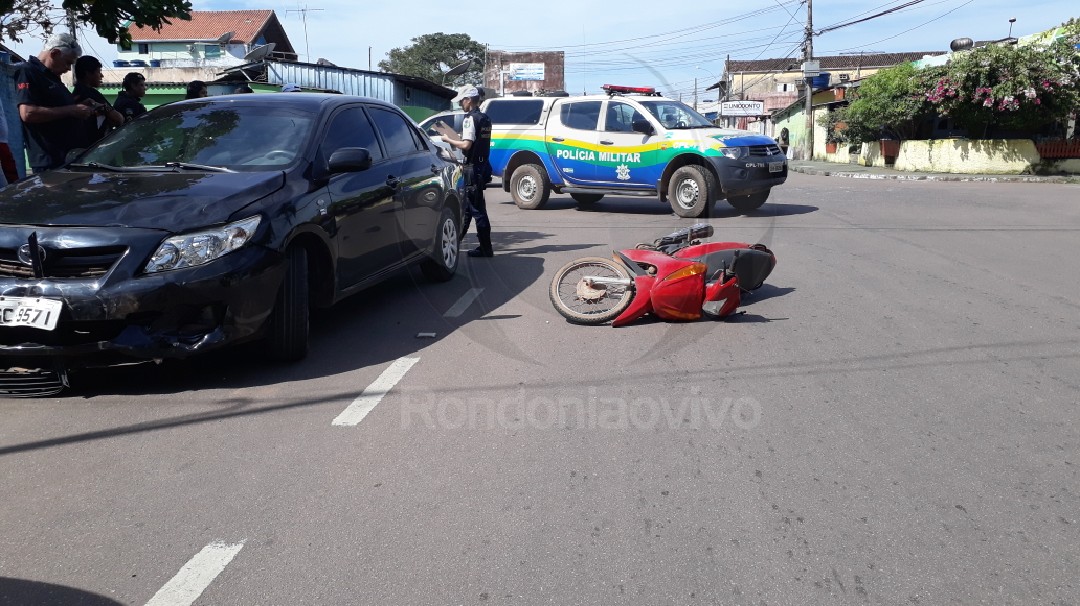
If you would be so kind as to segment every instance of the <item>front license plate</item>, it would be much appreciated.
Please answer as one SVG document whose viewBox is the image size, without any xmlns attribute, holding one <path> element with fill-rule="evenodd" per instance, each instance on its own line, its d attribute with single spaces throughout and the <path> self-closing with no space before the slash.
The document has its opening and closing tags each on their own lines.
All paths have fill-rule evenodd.
<svg viewBox="0 0 1080 606">
<path fill-rule="evenodd" d="M 0 326 L 26 326 L 46 330 L 52 330 L 56 327 L 63 305 L 61 301 L 48 299 L 24 297 L 0 297 Z"/>
<path fill-rule="evenodd" d="M 770 162 L 769 165 L 769 172 L 772 173 L 782 172 L 784 167 L 785 162 Z"/>
</svg>

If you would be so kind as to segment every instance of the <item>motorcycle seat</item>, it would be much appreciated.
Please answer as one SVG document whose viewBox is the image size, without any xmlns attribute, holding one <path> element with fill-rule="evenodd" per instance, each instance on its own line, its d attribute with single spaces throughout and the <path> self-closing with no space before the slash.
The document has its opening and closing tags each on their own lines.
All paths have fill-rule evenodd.
<svg viewBox="0 0 1080 606">
<path fill-rule="evenodd" d="M 759 288 L 771 272 L 775 264 L 774 255 L 765 251 L 749 248 L 739 248 L 711 252 L 693 260 L 706 264 L 707 270 L 707 281 L 712 282 L 723 277 L 725 272 L 729 272 L 737 276 L 739 286 L 744 290 L 753 290 Z"/>
</svg>

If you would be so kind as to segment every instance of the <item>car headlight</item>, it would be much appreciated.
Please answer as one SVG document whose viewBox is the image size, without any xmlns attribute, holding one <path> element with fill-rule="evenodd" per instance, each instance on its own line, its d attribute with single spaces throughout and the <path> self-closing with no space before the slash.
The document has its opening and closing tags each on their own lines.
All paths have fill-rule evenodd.
<svg viewBox="0 0 1080 606">
<path fill-rule="evenodd" d="M 725 157 L 734 160 L 740 160 L 748 154 L 748 149 L 745 147 L 724 147 L 717 150 Z"/>
<path fill-rule="evenodd" d="M 219 227 L 170 237 L 160 244 L 145 268 L 145 273 L 153 273 L 197 266 L 213 261 L 241 247 L 250 240 L 261 220 L 261 216 L 257 215 Z"/>
</svg>

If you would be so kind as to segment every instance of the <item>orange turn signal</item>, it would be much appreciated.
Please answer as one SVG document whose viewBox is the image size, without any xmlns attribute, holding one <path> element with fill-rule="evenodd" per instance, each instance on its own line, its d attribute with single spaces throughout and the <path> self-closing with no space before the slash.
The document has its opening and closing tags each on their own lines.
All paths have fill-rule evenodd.
<svg viewBox="0 0 1080 606">
<path fill-rule="evenodd" d="M 665 277 L 663 281 L 675 281 L 699 275 L 705 274 L 707 270 L 706 264 L 701 263 L 693 263 L 672 273 Z"/>
</svg>

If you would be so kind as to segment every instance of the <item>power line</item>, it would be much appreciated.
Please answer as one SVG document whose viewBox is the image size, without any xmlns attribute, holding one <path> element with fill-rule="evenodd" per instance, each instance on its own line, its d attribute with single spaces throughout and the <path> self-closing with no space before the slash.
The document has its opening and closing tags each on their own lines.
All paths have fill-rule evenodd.
<svg viewBox="0 0 1080 606">
<path fill-rule="evenodd" d="M 975 0 L 967 0 L 961 4 L 938 16 L 912 28 L 902 31 L 892 36 L 866 44 L 867 46 L 881 43 L 893 39 L 939 20 L 973 2 Z M 859 47 L 850 47 L 837 50 L 844 51 L 857 49 Z"/>
<path fill-rule="evenodd" d="M 910 1 L 900 5 L 870 16 L 825 28 L 817 32 L 817 35 L 858 24 L 878 18 L 918 4 L 925 0 L 910 0 Z"/>
</svg>

